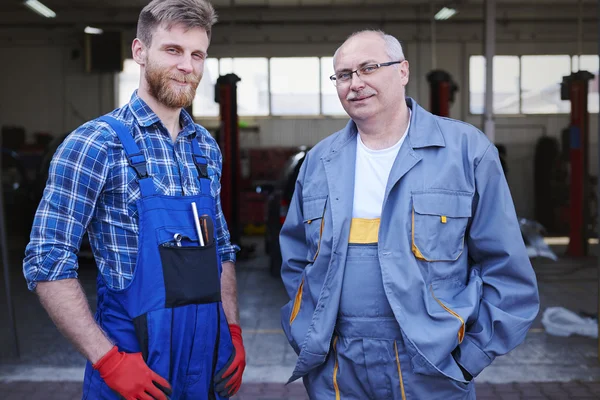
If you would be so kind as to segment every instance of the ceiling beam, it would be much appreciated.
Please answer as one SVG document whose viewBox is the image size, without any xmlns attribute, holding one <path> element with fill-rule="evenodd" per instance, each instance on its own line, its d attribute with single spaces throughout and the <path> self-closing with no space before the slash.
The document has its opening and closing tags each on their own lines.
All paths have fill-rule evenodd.
<svg viewBox="0 0 600 400">
<path fill-rule="evenodd" d="M 290 23 L 298 24 L 307 23 L 366 22 L 370 23 L 407 22 L 428 22 L 431 18 L 430 6 L 399 6 L 381 5 L 379 6 L 360 6 L 336 7 L 333 13 L 329 8 L 326 13 L 323 7 L 245 7 L 223 8 L 218 9 L 220 24 L 251 24 Z M 82 8 L 71 7 L 63 9 L 56 9 L 57 17 L 52 19 L 43 19 L 24 8 L 3 10 L 0 14 L 0 26 L 34 24 L 40 26 L 74 24 L 72 25 L 101 24 L 131 26 L 136 24 L 140 8 L 104 8 L 98 7 Z M 578 20 L 578 7 L 563 5 L 555 5 L 551 7 L 540 5 L 498 4 L 497 21 L 501 24 L 523 21 L 555 21 Z M 456 23 L 465 22 L 483 22 L 484 18 L 482 5 L 470 3 L 459 6 L 459 13 L 448 22 Z M 596 6 L 592 4 L 583 4 L 583 14 L 587 21 L 596 20 Z"/>
</svg>

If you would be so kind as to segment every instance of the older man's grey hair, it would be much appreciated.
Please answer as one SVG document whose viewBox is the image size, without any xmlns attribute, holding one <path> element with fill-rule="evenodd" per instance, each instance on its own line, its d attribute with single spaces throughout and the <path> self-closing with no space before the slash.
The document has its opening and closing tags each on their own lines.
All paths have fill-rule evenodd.
<svg viewBox="0 0 600 400">
<path fill-rule="evenodd" d="M 363 30 L 352 33 L 347 39 L 344 44 L 349 40 L 359 35 L 367 33 L 374 33 L 381 36 L 385 44 L 385 50 L 390 60 L 388 61 L 402 61 L 405 59 L 401 43 L 394 36 L 387 34 L 380 30 Z M 343 44 L 335 51 L 333 58 L 333 65 L 335 69 L 336 58 L 340 49 L 343 45 Z"/>
</svg>

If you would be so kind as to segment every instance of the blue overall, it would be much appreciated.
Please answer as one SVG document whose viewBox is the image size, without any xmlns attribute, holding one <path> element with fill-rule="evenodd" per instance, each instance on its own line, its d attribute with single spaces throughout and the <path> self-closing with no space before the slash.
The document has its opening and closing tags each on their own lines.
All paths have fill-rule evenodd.
<svg viewBox="0 0 600 400">
<path fill-rule="evenodd" d="M 476 399 L 474 383 L 461 382 L 446 376 L 429 364 L 417 365 L 412 359 L 419 353 L 403 336 L 402 331 L 395 318 L 384 290 L 380 265 L 378 259 L 378 244 L 349 244 L 339 309 L 332 345 L 325 363 L 309 372 L 303 379 L 311 400 L 330 399 L 423 400 L 472 400 Z M 461 372 L 456 364 L 456 375 L 460 376 Z"/>
<path fill-rule="evenodd" d="M 196 140 L 192 140 L 192 149 L 200 183 L 201 193 L 193 196 L 165 196 L 156 192 L 152 179 L 146 172 L 146 160 L 126 126 L 110 116 L 104 116 L 99 119 L 109 124 L 116 133 L 123 146 L 130 165 L 137 174 L 141 195 L 137 203 L 139 222 L 138 255 L 133 280 L 129 286 L 121 290 L 110 290 L 99 273 L 97 280 L 97 309 L 95 317 L 97 322 L 121 351 L 132 353 L 141 352 L 148 366 L 172 385 L 172 400 L 222 399 L 214 390 L 213 377 L 228 362 L 233 350 L 230 334 L 221 301 L 220 278 L 222 268 L 216 246 L 215 217 L 215 201 L 210 192 L 210 179 L 207 172 L 207 163 Z M 121 397 L 110 389 L 88 361 L 84 378 L 83 399 L 117 399 Z M 198 214 L 205 222 L 205 245 L 200 247 L 191 202 L 196 202 Z"/>
</svg>

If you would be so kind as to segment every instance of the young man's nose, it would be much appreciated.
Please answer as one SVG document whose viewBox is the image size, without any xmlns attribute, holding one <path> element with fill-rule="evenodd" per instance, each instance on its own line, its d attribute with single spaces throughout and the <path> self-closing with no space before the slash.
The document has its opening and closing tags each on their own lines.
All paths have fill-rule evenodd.
<svg viewBox="0 0 600 400">
<path fill-rule="evenodd" d="M 192 56 L 190 55 L 186 55 L 182 56 L 179 63 L 177 67 L 180 71 L 185 73 L 188 74 L 193 72 Z"/>
</svg>

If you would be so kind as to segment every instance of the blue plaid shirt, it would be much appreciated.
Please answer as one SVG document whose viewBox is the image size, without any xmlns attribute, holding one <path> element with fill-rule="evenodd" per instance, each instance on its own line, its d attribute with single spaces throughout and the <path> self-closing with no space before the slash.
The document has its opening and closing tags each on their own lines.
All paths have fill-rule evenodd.
<svg viewBox="0 0 600 400">
<path fill-rule="evenodd" d="M 23 269 L 30 290 L 34 290 L 36 282 L 76 278 L 78 266 L 77 255 L 86 228 L 98 267 L 108 286 L 114 289 L 126 288 L 132 279 L 137 258 L 139 229 L 136 202 L 141 196 L 136 177 L 128 163 L 122 146 L 115 133 L 106 123 L 94 120 L 83 125 L 70 134 L 58 149 L 51 162 L 47 184 L 35 216 L 29 244 L 26 248 Z M 220 203 L 222 156 L 217 144 L 205 128 L 195 124 L 187 112 L 181 111 L 180 121 L 182 128 L 174 144 L 164 124 L 135 91 L 129 103 L 109 114 L 131 127 L 135 141 L 146 157 L 148 172 L 152 177 L 157 192 L 164 195 L 194 195 L 200 193 L 199 182 L 194 175 L 196 168 L 193 162 L 191 140 L 198 139 L 202 151 L 207 157 L 212 194 L 216 199 L 216 221 L 218 250 L 222 261 L 235 261 L 235 252 L 240 248 L 230 243 L 230 236 Z"/>
</svg>

